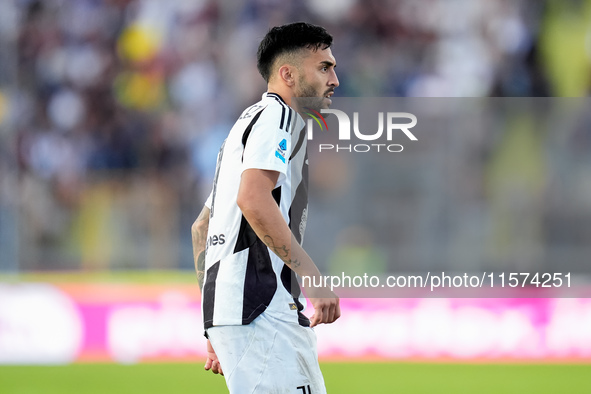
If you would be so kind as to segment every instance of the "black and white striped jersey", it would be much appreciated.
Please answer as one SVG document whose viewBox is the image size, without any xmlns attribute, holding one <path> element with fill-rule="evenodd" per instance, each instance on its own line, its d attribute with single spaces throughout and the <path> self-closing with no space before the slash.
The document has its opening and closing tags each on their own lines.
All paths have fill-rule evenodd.
<svg viewBox="0 0 591 394">
<path fill-rule="evenodd" d="M 251 322 L 264 311 L 280 319 L 309 325 L 309 321 L 301 312 L 305 303 L 301 296 L 293 272 L 256 235 L 244 217 L 236 202 L 242 172 L 248 169 L 260 169 L 276 171 L 280 174 L 272 194 L 282 214 L 298 241 L 302 241 L 307 219 L 307 179 L 308 175 L 307 142 L 303 119 L 275 93 L 265 93 L 260 101 L 245 110 L 232 128 L 227 138 L 220 149 L 212 192 L 206 204 L 211 210 L 207 240 L 205 266 L 205 282 L 202 295 L 202 305 L 205 328 L 222 325 L 243 325 Z"/>
</svg>

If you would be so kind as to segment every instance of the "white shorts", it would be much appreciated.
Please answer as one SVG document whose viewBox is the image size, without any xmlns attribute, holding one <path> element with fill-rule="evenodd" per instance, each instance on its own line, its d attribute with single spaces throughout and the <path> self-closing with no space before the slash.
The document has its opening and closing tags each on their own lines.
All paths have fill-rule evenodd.
<svg viewBox="0 0 591 394">
<path fill-rule="evenodd" d="M 263 313 L 248 325 L 238 326 L 218 326 L 207 329 L 208 336 L 221 364 L 230 394 L 281 394 L 285 393 L 304 394 L 324 394 L 326 390 L 318 362 L 316 343 L 316 336 L 312 328 L 306 327 L 276 319 Z"/>
</svg>

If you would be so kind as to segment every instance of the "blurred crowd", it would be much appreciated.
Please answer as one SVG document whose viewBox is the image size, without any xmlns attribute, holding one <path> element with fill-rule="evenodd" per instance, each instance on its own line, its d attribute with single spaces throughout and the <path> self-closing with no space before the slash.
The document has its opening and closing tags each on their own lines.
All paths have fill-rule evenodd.
<svg viewBox="0 0 591 394">
<path fill-rule="evenodd" d="M 572 42 L 587 42 L 589 1 L 489 0 L 317 0 L 295 1 L 265 0 L 17 0 L 0 2 L 0 197 L 0 243 L 4 251 L 0 268 L 42 269 L 61 268 L 165 268 L 190 267 L 192 262 L 188 229 L 209 191 L 219 146 L 242 109 L 259 99 L 266 86 L 256 71 L 255 49 L 269 27 L 302 19 L 325 26 L 334 37 L 333 52 L 338 61 L 339 97 L 415 96 L 420 97 L 552 96 L 585 96 L 589 79 L 587 54 Z"/>
</svg>

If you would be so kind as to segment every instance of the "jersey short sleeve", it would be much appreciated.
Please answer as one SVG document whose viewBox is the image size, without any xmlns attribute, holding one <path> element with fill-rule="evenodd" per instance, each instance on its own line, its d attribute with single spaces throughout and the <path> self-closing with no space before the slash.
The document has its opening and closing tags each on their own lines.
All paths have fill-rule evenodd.
<svg viewBox="0 0 591 394">
<path fill-rule="evenodd" d="M 211 191 L 204 205 L 209 209 L 211 209 L 212 202 L 213 196 L 213 190 Z"/>
<path fill-rule="evenodd" d="M 247 138 L 244 150 L 242 171 L 249 169 L 259 169 L 276 171 L 280 173 L 280 179 L 286 177 L 287 175 L 291 150 L 291 139 L 290 134 L 287 130 L 285 118 L 290 115 L 291 109 L 278 103 L 273 103 L 264 109 Z M 284 125 L 282 129 L 282 117 Z"/>
</svg>

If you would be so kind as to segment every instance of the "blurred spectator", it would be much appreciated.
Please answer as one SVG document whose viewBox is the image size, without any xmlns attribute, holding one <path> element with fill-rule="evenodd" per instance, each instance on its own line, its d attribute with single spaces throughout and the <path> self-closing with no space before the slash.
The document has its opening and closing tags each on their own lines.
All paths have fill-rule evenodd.
<svg viewBox="0 0 591 394">
<path fill-rule="evenodd" d="M 335 37 L 334 49 L 341 83 L 338 96 L 524 96 L 585 94 L 589 84 L 588 54 L 581 50 L 574 64 L 564 66 L 560 60 L 576 52 L 559 43 L 586 40 L 588 28 L 580 2 L 524 0 L 367 0 L 283 2 L 276 0 L 249 0 L 241 2 L 218 0 L 17 0 L 0 3 L 0 75 L 17 75 L 16 81 L 0 77 L 0 119 L 13 119 L 10 130 L 1 141 L 17 146 L 20 208 L 23 212 L 22 241 L 38 246 L 23 250 L 21 268 L 61 268 L 81 264 L 90 268 L 127 266 L 140 267 L 142 262 L 126 263 L 141 240 L 129 245 L 117 241 L 118 231 L 130 235 L 139 229 L 158 245 L 160 263 L 146 261 L 145 266 L 175 267 L 190 262 L 189 224 L 208 193 L 214 171 L 215 156 L 237 113 L 260 96 L 265 87 L 255 68 L 255 53 L 259 40 L 270 26 L 301 19 L 324 25 Z M 124 218 L 111 215 L 133 206 L 130 197 L 142 195 L 138 190 L 151 194 L 140 201 L 141 213 Z M 0 181 L 4 180 L 17 163 L 0 163 Z M 578 29 L 558 30 L 573 20 Z M 558 47 L 565 56 L 549 55 Z M 154 224 L 167 216 L 161 230 Z M 126 227 L 130 217 L 137 221 Z"/>
</svg>

